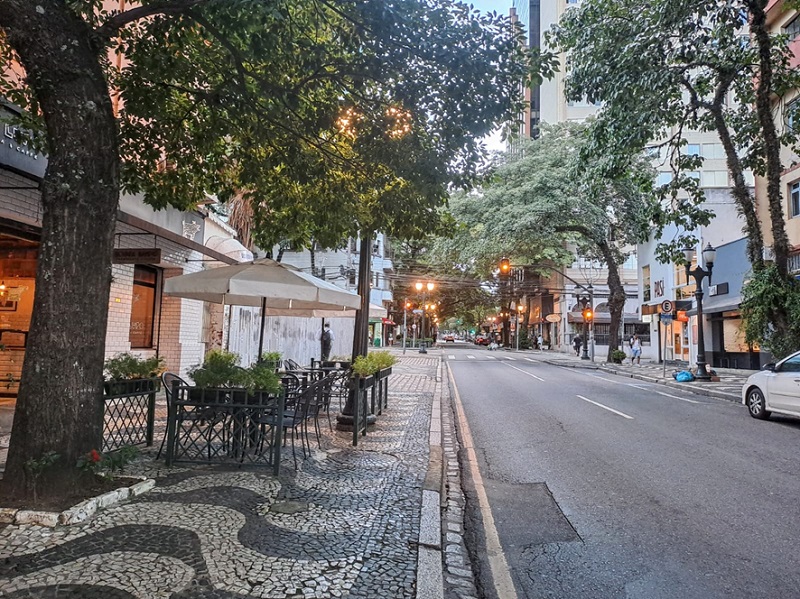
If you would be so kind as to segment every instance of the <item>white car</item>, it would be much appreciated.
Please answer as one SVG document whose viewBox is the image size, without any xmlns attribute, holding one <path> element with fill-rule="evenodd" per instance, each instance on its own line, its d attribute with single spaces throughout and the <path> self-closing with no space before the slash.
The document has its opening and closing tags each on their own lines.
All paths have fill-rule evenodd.
<svg viewBox="0 0 800 599">
<path fill-rule="evenodd" d="M 800 352 L 796 352 L 775 364 L 767 364 L 764 369 L 750 376 L 742 387 L 742 401 L 747 407 L 752 418 L 765 419 L 773 413 L 800 417 Z"/>
</svg>

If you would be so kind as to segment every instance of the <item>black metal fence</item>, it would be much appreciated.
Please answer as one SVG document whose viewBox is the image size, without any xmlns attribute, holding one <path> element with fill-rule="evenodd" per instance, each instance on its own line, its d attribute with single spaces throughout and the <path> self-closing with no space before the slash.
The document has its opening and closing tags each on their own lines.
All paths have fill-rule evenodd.
<svg viewBox="0 0 800 599">
<path fill-rule="evenodd" d="M 103 451 L 111 451 L 127 445 L 152 445 L 155 413 L 155 399 L 159 384 L 158 379 L 143 379 L 137 380 L 105 382 L 104 387 L 104 416 Z"/>
<path fill-rule="evenodd" d="M 284 393 L 274 394 L 263 392 L 250 393 L 243 389 L 203 389 L 179 385 L 177 381 L 173 387 L 168 411 L 166 460 L 168 466 L 177 461 L 225 463 L 243 465 L 271 466 L 275 475 L 279 472 L 285 401 Z"/>
<path fill-rule="evenodd" d="M 373 375 L 366 377 L 359 377 L 351 379 L 352 388 L 355 395 L 355 400 L 353 406 L 353 438 L 352 442 L 353 446 L 357 446 L 359 436 L 366 436 L 368 423 L 369 409 L 368 394 L 373 388 L 375 383 L 375 379 Z"/>
</svg>

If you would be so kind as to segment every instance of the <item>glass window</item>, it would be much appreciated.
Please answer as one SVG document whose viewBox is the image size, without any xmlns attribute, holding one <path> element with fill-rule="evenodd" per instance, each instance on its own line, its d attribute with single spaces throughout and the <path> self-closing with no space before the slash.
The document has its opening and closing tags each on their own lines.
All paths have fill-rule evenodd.
<svg viewBox="0 0 800 599">
<path fill-rule="evenodd" d="M 728 187 L 728 175 L 727 171 L 703 171 L 701 174 L 701 187 Z"/>
<path fill-rule="evenodd" d="M 800 17 L 796 17 L 783 28 L 785 34 L 787 34 L 791 40 L 795 39 L 800 33 Z"/>
<path fill-rule="evenodd" d="M 780 372 L 800 372 L 800 356 L 796 356 L 786 360 L 780 367 Z"/>
<path fill-rule="evenodd" d="M 786 105 L 784 109 L 784 115 L 785 127 L 789 133 L 797 131 L 798 123 L 798 109 L 800 109 L 800 104 L 797 99 L 795 99 Z"/>
<path fill-rule="evenodd" d="M 702 156 L 708 159 L 725 159 L 724 149 L 721 143 L 712 143 L 708 144 L 702 144 Z"/>
<path fill-rule="evenodd" d="M 667 185 L 672 181 L 673 177 L 672 172 L 659 172 L 657 177 L 656 184 L 660 186 Z"/>
<path fill-rule="evenodd" d="M 151 267 L 136 265 L 134 269 L 134 277 L 132 291 L 131 316 L 129 338 L 132 348 L 153 348 L 153 334 L 156 298 L 156 291 L 158 276 L 158 271 Z"/>
<path fill-rule="evenodd" d="M 790 216 L 795 217 L 800 216 L 800 180 L 791 184 L 790 189 Z"/>
<path fill-rule="evenodd" d="M 688 156 L 700 156 L 700 145 L 698 144 L 689 144 L 687 145 L 686 154 Z"/>
</svg>

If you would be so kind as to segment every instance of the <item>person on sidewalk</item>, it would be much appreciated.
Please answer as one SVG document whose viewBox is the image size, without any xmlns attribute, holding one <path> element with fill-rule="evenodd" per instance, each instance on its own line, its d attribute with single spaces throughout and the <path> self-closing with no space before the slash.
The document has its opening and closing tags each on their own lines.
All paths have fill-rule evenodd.
<svg viewBox="0 0 800 599">
<path fill-rule="evenodd" d="M 642 350 L 641 342 L 638 336 L 638 334 L 634 334 L 630 341 L 631 353 L 631 360 L 632 366 L 635 362 L 635 364 L 640 366 L 640 358 Z"/>
<path fill-rule="evenodd" d="M 537 343 L 539 351 L 544 349 L 544 340 L 542 334 L 539 334 L 537 338 Z"/>
<path fill-rule="evenodd" d="M 573 346 L 576 353 L 576 356 L 580 356 L 580 352 L 581 348 L 582 340 L 581 336 L 578 333 L 573 339 Z"/>
<path fill-rule="evenodd" d="M 329 360 L 333 342 L 335 338 L 333 332 L 331 331 L 329 323 L 325 323 L 323 331 L 318 335 L 318 339 L 321 343 L 321 360 L 325 362 Z"/>
</svg>

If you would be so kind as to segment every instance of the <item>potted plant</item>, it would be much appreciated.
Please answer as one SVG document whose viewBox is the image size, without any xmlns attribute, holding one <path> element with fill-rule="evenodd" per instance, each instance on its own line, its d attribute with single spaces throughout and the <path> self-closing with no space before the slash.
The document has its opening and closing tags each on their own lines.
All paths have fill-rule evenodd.
<svg viewBox="0 0 800 599">
<path fill-rule="evenodd" d="M 209 352 L 205 357 L 203 363 L 195 366 L 187 372 L 197 388 L 190 390 L 189 397 L 194 400 L 219 396 L 219 389 L 242 388 L 247 386 L 247 371 L 238 366 L 239 356 L 235 353 L 220 349 L 216 349 Z"/>
<path fill-rule="evenodd" d="M 281 365 L 282 355 L 280 352 L 274 351 L 272 352 L 266 352 L 262 354 L 260 362 L 262 364 L 272 367 L 273 371 L 278 371 Z"/>
<path fill-rule="evenodd" d="M 611 353 L 611 357 L 612 363 L 618 364 L 622 364 L 622 363 L 627 357 L 624 351 L 618 349 L 614 349 Z"/>
<path fill-rule="evenodd" d="M 251 395 L 257 392 L 267 392 L 271 394 L 276 394 L 280 392 L 281 388 L 281 381 L 274 367 L 274 361 L 263 361 L 254 363 L 246 370 L 245 385 Z"/>
<path fill-rule="evenodd" d="M 387 351 L 377 351 L 369 354 L 369 358 L 375 366 L 375 372 L 380 373 L 381 378 L 389 376 L 392 372 L 392 367 L 397 361 L 396 357 Z"/>
<path fill-rule="evenodd" d="M 351 368 L 354 380 L 359 389 L 365 389 L 371 387 L 374 383 L 374 375 L 377 370 L 377 366 L 371 357 L 371 353 L 366 356 L 358 356 L 353 363 Z"/>
<path fill-rule="evenodd" d="M 123 392 L 155 390 L 158 385 L 157 377 L 167 369 L 163 357 L 153 356 L 146 359 L 127 352 L 123 352 L 107 359 L 104 364 L 105 377 L 104 390 L 107 395 Z M 130 381 L 137 381 L 135 384 Z"/>
</svg>

